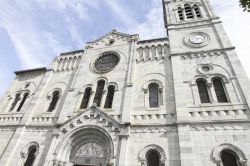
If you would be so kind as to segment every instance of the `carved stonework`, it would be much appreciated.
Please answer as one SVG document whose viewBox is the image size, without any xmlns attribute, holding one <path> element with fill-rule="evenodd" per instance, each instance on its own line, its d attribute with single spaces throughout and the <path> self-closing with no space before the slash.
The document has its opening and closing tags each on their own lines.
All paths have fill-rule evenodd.
<svg viewBox="0 0 250 166">
<path fill-rule="evenodd" d="M 120 133 L 122 128 L 126 128 L 126 125 L 121 124 L 112 118 L 112 117 L 101 111 L 95 106 L 91 106 L 90 108 L 83 112 L 81 112 L 75 116 L 71 118 L 65 123 L 60 128 L 61 133 L 65 134 L 71 131 L 80 126 L 89 122 L 91 123 L 96 120 L 96 124 L 94 125 L 106 126 L 103 128 L 105 128 L 109 131 L 117 133 L 117 134 Z"/>
<path fill-rule="evenodd" d="M 100 158 L 105 156 L 104 152 L 101 146 L 95 143 L 88 143 L 84 145 L 76 152 L 76 157 L 96 157 Z"/>
</svg>

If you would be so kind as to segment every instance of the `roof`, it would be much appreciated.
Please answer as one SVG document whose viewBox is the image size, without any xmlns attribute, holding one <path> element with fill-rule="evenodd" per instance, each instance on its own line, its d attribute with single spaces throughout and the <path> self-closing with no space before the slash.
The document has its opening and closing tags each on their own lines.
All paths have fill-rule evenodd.
<svg viewBox="0 0 250 166">
<path fill-rule="evenodd" d="M 14 72 L 16 75 L 20 74 L 32 72 L 38 72 L 38 71 L 42 72 L 47 71 L 47 68 L 45 67 L 40 67 L 42 68 L 38 68 L 23 70 L 16 71 Z"/>
</svg>

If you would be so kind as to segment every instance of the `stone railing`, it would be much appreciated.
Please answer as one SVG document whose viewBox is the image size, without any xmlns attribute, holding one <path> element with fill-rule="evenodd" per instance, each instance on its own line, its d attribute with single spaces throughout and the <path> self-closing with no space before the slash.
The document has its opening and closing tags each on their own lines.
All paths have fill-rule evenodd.
<svg viewBox="0 0 250 166">
<path fill-rule="evenodd" d="M 248 119 L 248 117 L 250 114 L 250 113 L 246 105 L 240 104 L 222 104 L 220 105 L 216 105 L 200 107 L 194 107 L 190 108 L 189 115 L 190 120 L 215 120 L 232 119 L 230 120 L 236 119 L 234 120 L 241 119 Z"/>
<path fill-rule="evenodd" d="M 58 119 L 58 117 L 32 117 L 32 123 L 35 124 L 33 123 L 38 124 L 50 124 L 55 123 Z"/>
<path fill-rule="evenodd" d="M 132 122 L 143 122 L 143 121 L 147 122 L 151 123 L 149 122 L 156 123 L 163 123 L 175 121 L 176 117 L 176 114 L 174 113 L 164 114 L 166 113 L 142 113 L 138 114 L 138 112 L 136 115 L 132 115 Z"/>
<path fill-rule="evenodd" d="M 0 117 L 0 125 L 15 125 L 19 123 L 22 119 L 23 115 L 23 113 L 16 113 L 14 114 L 1 114 Z"/>
</svg>

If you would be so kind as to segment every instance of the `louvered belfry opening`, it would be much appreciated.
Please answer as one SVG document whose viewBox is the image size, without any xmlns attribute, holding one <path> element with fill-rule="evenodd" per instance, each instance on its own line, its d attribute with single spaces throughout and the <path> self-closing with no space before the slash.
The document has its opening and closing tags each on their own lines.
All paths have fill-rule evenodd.
<svg viewBox="0 0 250 166">
<path fill-rule="evenodd" d="M 184 7 L 187 20 L 188 19 L 193 19 L 194 17 L 192 11 L 192 9 L 189 4 L 185 4 Z"/>
</svg>

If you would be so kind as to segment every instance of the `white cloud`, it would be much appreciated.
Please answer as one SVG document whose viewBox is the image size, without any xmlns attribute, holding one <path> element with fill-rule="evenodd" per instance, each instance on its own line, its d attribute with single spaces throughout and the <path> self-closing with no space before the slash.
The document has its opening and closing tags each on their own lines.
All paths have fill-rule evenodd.
<svg viewBox="0 0 250 166">
<path fill-rule="evenodd" d="M 93 3 L 79 0 L 72 1 L 64 0 L 59 1 L 38 1 L 26 2 L 22 1 L 21 6 L 17 3 L 12 4 L 7 1 L 0 2 L 0 6 L 6 6 L 0 10 L 0 26 L 4 28 L 8 33 L 13 44 L 18 54 L 17 55 L 21 63 L 23 68 L 31 68 L 46 65 L 51 62 L 52 57 L 57 55 L 62 52 L 67 50 L 71 50 L 73 46 L 76 47 L 76 46 L 80 47 L 84 44 L 82 37 L 78 33 L 79 29 L 78 24 L 80 22 L 84 23 L 90 20 L 90 15 L 89 15 L 87 6 L 85 4 L 91 5 L 97 8 L 97 2 Z M 51 10 L 51 13 L 38 13 L 43 10 Z M 70 36 L 61 36 L 61 34 L 66 35 L 64 34 L 68 32 Z M 48 21 L 44 25 L 40 22 L 44 21 Z M 48 14 L 46 19 L 42 14 Z M 58 25 L 62 23 L 67 26 Z M 73 45 L 65 44 L 67 43 L 71 43 Z M 56 14 L 58 16 L 53 16 Z"/>
<path fill-rule="evenodd" d="M 250 21 L 250 13 L 244 12 L 242 10 L 239 6 L 239 2 L 238 1 L 230 0 L 211 0 L 211 3 L 215 10 L 216 15 L 218 15 L 221 19 L 223 21 L 223 25 L 230 39 L 234 46 L 236 46 L 236 51 L 241 62 L 247 73 L 248 77 L 250 77 L 250 68 L 249 64 L 250 60 L 250 45 L 249 41 Z"/>
<path fill-rule="evenodd" d="M 163 13 L 162 9 L 162 5 L 161 1 L 152 1 L 151 4 L 152 2 L 151 10 L 147 13 L 146 14 L 146 20 L 143 22 L 133 27 L 131 27 L 127 30 L 124 31 L 127 31 L 129 33 L 135 34 L 139 33 L 141 39 L 148 39 L 157 38 L 166 37 L 166 31 L 164 27 Z"/>
<path fill-rule="evenodd" d="M 126 27 L 133 27 L 137 25 L 137 23 L 135 19 L 129 15 L 130 12 L 125 9 L 121 2 L 122 1 L 116 0 L 108 0 L 104 2 L 107 3 L 114 13 L 119 17 Z"/>
</svg>

